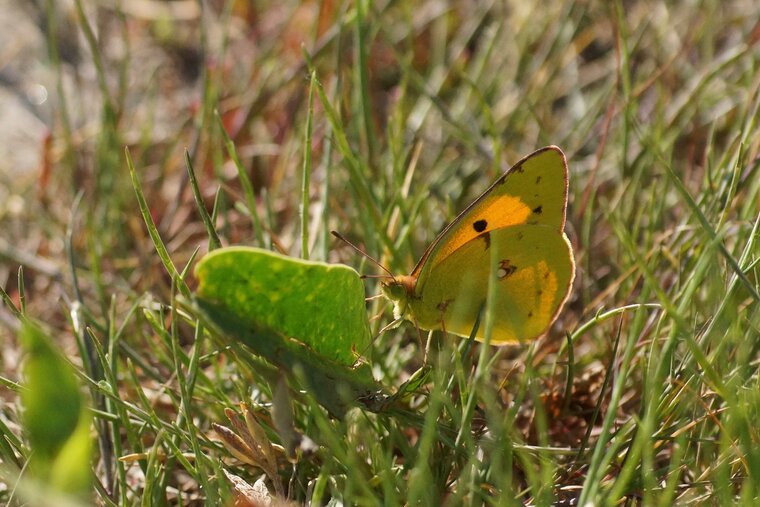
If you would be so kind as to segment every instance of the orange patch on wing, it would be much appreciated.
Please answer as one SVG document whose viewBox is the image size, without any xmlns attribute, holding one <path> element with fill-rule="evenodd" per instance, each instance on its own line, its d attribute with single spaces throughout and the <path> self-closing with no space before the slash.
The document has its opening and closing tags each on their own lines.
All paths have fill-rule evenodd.
<svg viewBox="0 0 760 507">
<path fill-rule="evenodd" d="M 559 290 L 557 275 L 543 259 L 535 265 L 527 268 L 517 270 L 508 280 L 516 303 L 526 315 L 531 312 L 530 318 L 539 317 L 543 320 L 548 320 L 556 306 L 556 296 Z"/>
<path fill-rule="evenodd" d="M 500 195 L 486 198 L 473 209 L 469 210 L 467 220 L 462 220 L 458 226 L 445 237 L 439 251 L 435 255 L 433 267 L 442 261 L 466 243 L 486 232 L 514 225 L 525 224 L 533 211 L 521 198 L 511 195 Z M 475 223 L 485 221 L 485 228 L 473 227 Z"/>
</svg>

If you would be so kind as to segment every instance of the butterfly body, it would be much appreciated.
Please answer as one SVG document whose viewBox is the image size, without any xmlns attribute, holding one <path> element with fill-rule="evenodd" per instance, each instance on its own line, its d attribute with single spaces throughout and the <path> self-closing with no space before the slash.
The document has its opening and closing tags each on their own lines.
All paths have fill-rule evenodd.
<svg viewBox="0 0 760 507">
<path fill-rule="evenodd" d="M 383 284 L 383 294 L 394 303 L 394 316 L 407 318 L 423 329 L 440 329 L 462 336 L 470 336 L 479 317 L 486 307 L 492 310 L 491 343 L 498 344 L 535 339 L 546 332 L 557 316 L 569 294 L 575 271 L 572 248 L 564 232 L 568 177 L 565 156 L 559 148 L 551 146 L 536 151 L 519 161 L 445 228 L 423 255 L 410 275 L 398 277 Z M 481 340 L 485 339 L 486 326 L 481 322 L 474 338 Z M 491 279 L 495 284 L 493 301 L 487 301 Z"/>
</svg>

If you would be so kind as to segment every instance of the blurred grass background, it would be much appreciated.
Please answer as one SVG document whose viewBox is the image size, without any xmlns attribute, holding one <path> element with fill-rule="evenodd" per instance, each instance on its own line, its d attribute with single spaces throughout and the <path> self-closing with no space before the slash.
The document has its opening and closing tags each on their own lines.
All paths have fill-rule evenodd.
<svg viewBox="0 0 760 507">
<path fill-rule="evenodd" d="M 129 505 L 231 504 L 245 484 L 266 487 L 276 499 L 316 505 L 439 504 L 756 504 L 760 482 L 758 360 L 760 333 L 758 295 L 760 7 L 754 0 L 711 1 L 395 2 L 89 1 L 12 3 L 0 3 L 0 23 L 16 30 L 0 61 L 4 110 L 0 115 L 0 284 L 7 296 L 0 310 L 2 357 L 0 502 L 23 502 L 24 468 L 32 453 L 21 415 L 21 322 L 35 318 L 74 367 L 95 416 L 90 434 L 99 443 L 89 463 L 95 478 L 85 503 Z M 179 271 L 210 246 L 187 179 L 185 149 L 222 243 L 258 245 L 301 257 L 304 222 L 310 258 L 348 263 L 371 275 L 376 270 L 328 234 L 336 228 L 398 273 L 407 273 L 439 230 L 513 162 L 545 144 L 559 144 L 568 156 L 571 183 L 567 230 L 575 249 L 578 274 L 570 302 L 548 337 L 519 348 L 470 349 L 452 336 L 434 341 L 434 377 L 411 408 L 424 424 L 356 411 L 344 420 L 330 420 L 320 408 L 295 399 L 293 429 L 311 440 L 292 464 L 278 454 L 276 466 L 251 466 L 221 446 L 211 424 L 229 424 L 225 410 L 248 399 L 269 441 L 282 445 L 289 438 L 270 416 L 277 391 L 256 361 L 238 350 L 222 350 L 189 319 L 178 317 L 173 287 L 140 216 L 123 149 L 128 148 L 154 222 Z M 379 337 L 367 353 L 384 384 L 399 386 L 423 359 L 415 330 L 404 326 Z M 377 332 L 391 318 L 385 303 L 368 305 Z M 306 199 L 301 192 L 304 172 L 309 175 Z M 368 296 L 379 292 L 368 279 Z"/>
</svg>

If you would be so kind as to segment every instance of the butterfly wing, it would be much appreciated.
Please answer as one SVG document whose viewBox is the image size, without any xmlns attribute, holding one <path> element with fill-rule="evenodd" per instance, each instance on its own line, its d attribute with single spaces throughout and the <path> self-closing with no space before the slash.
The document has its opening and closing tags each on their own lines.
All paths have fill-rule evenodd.
<svg viewBox="0 0 760 507">
<path fill-rule="evenodd" d="M 442 329 L 461 336 L 470 336 L 481 309 L 485 309 L 491 265 L 496 271 L 495 299 L 491 306 L 493 322 L 491 344 L 531 340 L 545 333 L 556 317 L 569 294 L 574 276 L 574 265 L 570 243 L 564 233 L 553 225 L 543 224 L 521 224 L 489 231 L 462 245 L 433 266 L 424 284 L 417 284 L 417 295 L 408 301 L 413 316 L 419 326 L 426 329 Z M 475 338 L 483 340 L 486 324 L 482 321 Z"/>
<path fill-rule="evenodd" d="M 423 284 L 430 271 L 464 245 L 482 234 L 502 228 L 522 224 L 544 225 L 561 232 L 564 228 L 568 181 L 567 163 L 563 153 L 557 146 L 550 146 L 538 150 L 520 160 L 447 226 L 425 252 L 410 276 L 418 279 L 418 285 Z"/>
</svg>

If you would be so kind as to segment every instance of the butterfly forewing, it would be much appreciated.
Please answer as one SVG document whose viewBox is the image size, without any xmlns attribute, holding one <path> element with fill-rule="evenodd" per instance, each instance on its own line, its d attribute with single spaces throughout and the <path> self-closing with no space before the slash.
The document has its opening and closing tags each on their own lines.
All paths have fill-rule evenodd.
<svg viewBox="0 0 760 507">
<path fill-rule="evenodd" d="M 523 224 L 548 226 L 559 232 L 564 229 L 567 194 L 567 166 L 565 156 L 559 148 L 551 146 L 539 150 L 525 157 L 511 168 L 454 220 L 436 239 L 423 256 L 411 274 L 422 281 L 430 270 L 471 240 L 497 229 Z"/>
</svg>

